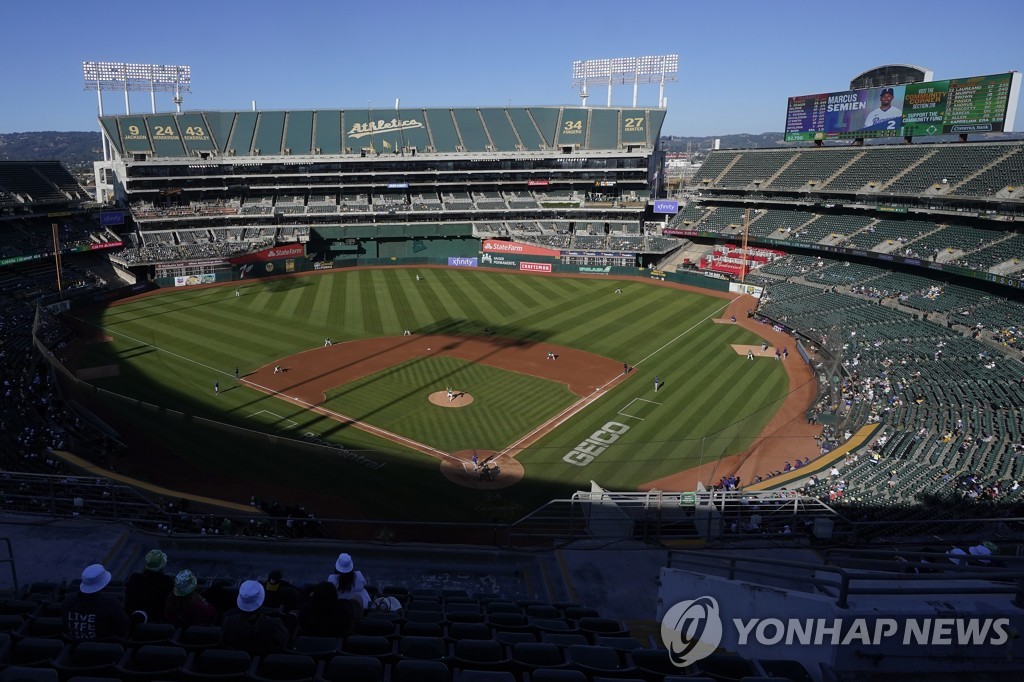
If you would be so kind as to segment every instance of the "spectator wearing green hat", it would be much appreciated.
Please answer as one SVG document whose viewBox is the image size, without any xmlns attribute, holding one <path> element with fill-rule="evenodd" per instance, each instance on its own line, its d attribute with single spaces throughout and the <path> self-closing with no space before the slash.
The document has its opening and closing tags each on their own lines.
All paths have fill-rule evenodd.
<svg viewBox="0 0 1024 682">
<path fill-rule="evenodd" d="M 177 627 L 184 628 L 194 625 L 202 625 L 211 624 L 216 621 L 218 614 L 215 608 L 207 602 L 197 590 L 197 580 L 192 571 L 186 569 L 181 571 L 175 576 L 173 589 L 166 599 L 163 612 L 165 621 Z"/>
<path fill-rule="evenodd" d="M 125 610 L 134 622 L 163 622 L 163 614 L 165 602 L 174 585 L 173 577 L 164 573 L 167 562 L 167 555 L 159 549 L 152 549 L 145 556 L 144 570 L 134 573 L 128 579 L 125 586 Z"/>
</svg>

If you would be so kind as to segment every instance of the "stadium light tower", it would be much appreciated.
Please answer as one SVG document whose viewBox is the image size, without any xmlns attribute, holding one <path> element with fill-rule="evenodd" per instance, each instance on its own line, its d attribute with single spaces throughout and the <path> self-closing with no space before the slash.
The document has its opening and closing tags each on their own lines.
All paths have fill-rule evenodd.
<svg viewBox="0 0 1024 682">
<path fill-rule="evenodd" d="M 190 91 L 190 67 L 181 65 L 158 65 L 112 62 L 83 61 L 84 89 L 97 91 L 99 117 L 103 117 L 103 107 L 102 92 L 114 90 L 123 91 L 125 100 L 125 114 L 131 114 L 129 91 L 149 91 L 151 98 L 151 111 L 155 114 L 155 92 L 173 92 L 177 112 L 180 113 L 183 100 L 181 93 Z M 108 151 L 104 144 L 104 160 L 108 160 Z"/>
<path fill-rule="evenodd" d="M 664 87 L 666 82 L 676 82 L 678 70 L 678 54 L 665 55 L 574 61 L 573 66 L 572 82 L 574 87 L 580 87 L 581 102 L 584 107 L 589 94 L 587 85 L 608 85 L 607 106 L 611 106 L 613 85 L 633 83 L 633 107 L 637 106 L 638 85 L 642 83 L 659 83 L 659 92 L 658 107 L 665 107 Z"/>
</svg>

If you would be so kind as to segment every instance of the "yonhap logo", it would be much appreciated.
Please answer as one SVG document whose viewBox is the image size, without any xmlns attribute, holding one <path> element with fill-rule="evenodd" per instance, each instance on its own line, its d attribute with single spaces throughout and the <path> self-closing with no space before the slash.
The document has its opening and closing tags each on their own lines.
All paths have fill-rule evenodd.
<svg viewBox="0 0 1024 682">
<path fill-rule="evenodd" d="M 729 641 L 740 648 L 755 644 L 762 647 L 799 645 L 824 647 L 845 646 L 881 646 L 887 642 L 900 643 L 905 646 L 1003 646 L 1017 637 L 1009 618 L 970 618 L 938 617 L 897 619 L 886 617 L 858 618 L 767 618 L 732 618 L 730 633 L 737 635 Z M 677 603 L 666 612 L 661 624 L 662 638 L 675 666 L 686 667 L 710 655 L 721 644 L 724 633 L 724 625 L 716 598 L 707 595 Z"/>
<path fill-rule="evenodd" d="M 717 600 L 709 596 L 703 596 L 696 599 L 677 603 L 666 612 L 661 625 L 662 638 L 669 652 L 673 664 L 680 667 L 686 667 L 707 657 L 717 649 L 722 640 L 723 628 Z"/>
</svg>

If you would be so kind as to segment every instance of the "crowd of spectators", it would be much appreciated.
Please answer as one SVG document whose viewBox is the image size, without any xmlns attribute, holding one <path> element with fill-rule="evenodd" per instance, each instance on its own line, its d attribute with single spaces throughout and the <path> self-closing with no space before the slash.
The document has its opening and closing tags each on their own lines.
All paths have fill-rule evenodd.
<svg viewBox="0 0 1024 682">
<path fill-rule="evenodd" d="M 271 570 L 265 576 L 229 585 L 199 579 L 192 570 L 182 567 L 175 571 L 168 571 L 168 555 L 158 548 L 146 553 L 142 569 L 132 574 L 123 585 L 113 583 L 111 573 L 101 564 L 88 565 L 61 603 L 62 636 L 70 642 L 99 641 L 126 642 L 139 624 L 167 624 L 183 629 L 195 626 L 220 626 L 220 648 L 242 650 L 255 657 L 287 650 L 297 636 L 328 637 L 338 638 L 351 634 L 359 620 L 372 605 L 366 579 L 349 554 L 341 552 L 320 583 L 299 585 L 287 581 L 281 570 Z M 378 601 L 377 608 L 401 606 L 395 598 Z"/>
<path fill-rule="evenodd" d="M 222 259 L 270 247 L 274 245 L 274 239 L 265 237 L 246 241 L 212 240 L 205 243 L 185 243 L 182 239 L 172 237 L 175 243 L 160 243 L 156 245 L 130 246 L 111 256 L 129 266 L 153 263 L 208 259 Z"/>
</svg>

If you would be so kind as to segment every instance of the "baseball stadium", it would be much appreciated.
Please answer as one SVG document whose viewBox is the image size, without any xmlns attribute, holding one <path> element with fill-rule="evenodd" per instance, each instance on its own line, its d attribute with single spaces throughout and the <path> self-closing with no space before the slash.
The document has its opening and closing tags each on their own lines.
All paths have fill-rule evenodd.
<svg viewBox="0 0 1024 682">
<path fill-rule="evenodd" d="M 808 98 L 791 98 L 784 147 L 713 150 L 688 182 L 669 183 L 662 136 L 666 107 L 533 106 L 145 113 L 99 116 L 104 159 L 96 161 L 94 199 L 59 162 L 0 161 L 0 266 L 4 295 L 3 511 L 56 551 L 77 542 L 121 580 L 155 547 L 203 573 L 210 602 L 276 566 L 303 580 L 343 544 L 375 570 L 370 598 L 394 598 L 327 643 L 300 632 L 278 653 L 255 655 L 219 678 L 198 659 L 206 649 L 172 626 L 146 641 L 140 628 L 96 667 L 107 679 L 642 680 L 699 679 L 881 680 L 926 670 L 936 681 L 1021 670 L 1011 642 L 1024 626 L 1024 435 L 1024 235 L 1024 143 L 950 125 L 953 142 L 906 119 L 899 134 L 842 119 L 843 130 L 792 123 Z M 733 615 L 796 614 L 923 618 L 944 613 L 990 619 L 1006 638 L 980 639 L 955 656 L 904 647 L 881 636 L 859 648 L 819 647 L 804 655 L 723 635 L 699 658 L 678 657 L 677 636 L 701 594 Z M 63 681 L 90 672 L 79 643 L 44 628 L 83 564 L 56 560 L 18 582 L 9 540 L 13 581 L 7 600 L 33 603 L 32 612 L 10 609 L 0 668 L 33 669 Z M 1011 132 L 1020 73 L 971 79 L 1004 97 L 1000 131 Z M 855 88 L 843 101 L 911 101 L 920 82 Z M 658 585 L 617 594 L 614 577 L 647 571 Z M 456 632 L 472 623 L 495 651 L 472 650 Z M 409 653 L 420 639 L 439 640 L 434 655 Z M 524 643 L 546 648 L 547 663 L 531 661 Z M 385 640 L 381 651 L 360 650 L 361 637 Z M 368 659 L 366 677 L 352 677 L 355 658 Z M 162 669 L 145 643 L 168 649 Z"/>
</svg>

